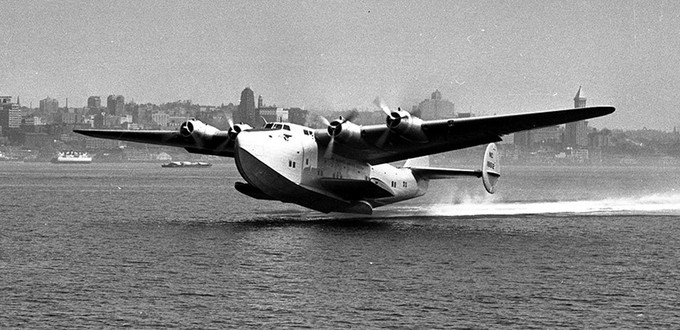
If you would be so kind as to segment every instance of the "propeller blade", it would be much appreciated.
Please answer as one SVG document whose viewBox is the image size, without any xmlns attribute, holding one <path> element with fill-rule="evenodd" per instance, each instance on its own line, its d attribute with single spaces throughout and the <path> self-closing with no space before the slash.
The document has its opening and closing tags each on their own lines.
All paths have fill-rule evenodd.
<svg viewBox="0 0 680 330">
<path fill-rule="evenodd" d="M 234 125 L 233 119 L 229 117 L 228 119 L 229 129 L 233 129 Z"/>
<path fill-rule="evenodd" d="M 216 150 L 221 151 L 226 149 L 229 143 L 232 140 L 230 136 L 228 134 L 227 137 L 224 142 L 220 143 L 217 147 Z"/>
<path fill-rule="evenodd" d="M 352 121 L 354 119 L 359 116 L 359 112 L 356 110 L 352 110 L 348 116 L 343 120 L 342 119 L 342 123 L 344 123 L 348 121 Z"/>
<path fill-rule="evenodd" d="M 334 135 L 331 135 L 330 141 L 327 146 L 324 156 L 326 159 L 330 159 L 332 157 L 333 153 L 333 149 L 335 144 L 334 139 Z"/>
<path fill-rule="evenodd" d="M 386 129 L 376 142 L 376 146 L 379 148 L 383 148 L 383 147 L 387 141 L 387 140 L 389 137 L 391 131 L 389 130 L 391 129 Z"/>
<path fill-rule="evenodd" d="M 378 97 L 377 96 L 373 103 L 377 106 L 388 116 L 392 115 L 391 114 L 391 111 L 390 111 L 388 106 L 385 103 L 382 98 Z"/>
<path fill-rule="evenodd" d="M 330 126 L 331 125 L 329 121 L 325 117 L 321 116 L 319 116 L 319 117 L 324 125 L 326 126 Z"/>
</svg>

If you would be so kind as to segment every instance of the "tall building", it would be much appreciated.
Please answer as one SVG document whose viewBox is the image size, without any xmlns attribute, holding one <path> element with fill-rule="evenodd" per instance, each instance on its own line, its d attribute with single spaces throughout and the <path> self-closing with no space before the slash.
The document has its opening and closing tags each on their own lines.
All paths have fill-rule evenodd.
<svg viewBox="0 0 680 330">
<path fill-rule="evenodd" d="M 59 103 L 58 100 L 48 97 L 40 101 L 40 111 L 44 114 L 52 114 L 57 112 L 59 107 Z"/>
<path fill-rule="evenodd" d="M 579 148 L 580 147 L 588 147 L 588 130 L 587 121 L 582 120 L 577 122 L 567 123 L 565 127 L 565 132 L 564 141 L 565 147 Z M 580 85 L 579 88 L 574 98 L 574 108 L 581 108 L 586 107 L 586 98 Z"/>
<path fill-rule="evenodd" d="M 107 98 L 107 111 L 109 115 L 112 115 L 121 116 L 125 115 L 125 101 L 123 96 L 121 95 L 109 95 Z"/>
<path fill-rule="evenodd" d="M 544 145 L 558 146 L 562 144 L 562 140 L 563 132 L 559 125 L 555 125 L 537 129 L 531 130 L 530 137 L 529 146 L 537 145 Z"/>
<path fill-rule="evenodd" d="M 233 120 L 237 123 L 243 122 L 252 126 L 253 127 L 261 127 L 262 121 L 259 116 L 259 111 L 255 107 L 255 103 L 254 94 L 252 90 L 248 87 L 243 90 L 241 94 L 240 103 L 238 106 L 237 111 L 234 112 L 233 116 L 234 116 Z"/>
<path fill-rule="evenodd" d="M 300 108 L 290 108 L 289 110 L 288 108 L 289 114 L 289 122 L 301 125 L 306 125 L 307 123 L 308 111 Z"/>
<path fill-rule="evenodd" d="M 95 108 L 100 108 L 101 106 L 101 98 L 98 96 L 90 96 L 88 99 L 87 103 L 87 107 L 91 109 Z"/>
<path fill-rule="evenodd" d="M 164 127 L 169 125 L 170 119 L 170 115 L 166 113 L 162 112 L 156 112 L 151 115 L 151 117 L 152 121 L 159 125 Z"/>
<path fill-rule="evenodd" d="M 447 100 L 443 100 L 440 90 L 435 90 L 431 95 L 431 99 L 426 99 L 418 105 L 417 112 L 419 112 L 422 119 L 429 120 L 436 119 L 453 118 L 455 114 L 455 105 L 451 102 Z"/>
<path fill-rule="evenodd" d="M 8 133 L 9 129 L 13 129 L 21 127 L 21 111 L 18 104 L 11 102 L 11 96 L 0 96 L 0 127 L 4 136 Z"/>
<path fill-rule="evenodd" d="M 522 131 L 514 133 L 513 136 L 514 145 L 522 147 L 529 147 L 530 145 L 531 137 L 530 130 L 524 130 L 526 131 Z"/>
<path fill-rule="evenodd" d="M 289 122 L 289 113 L 288 109 L 284 109 L 280 107 L 263 107 L 258 109 L 259 115 L 263 118 L 268 122 Z M 251 126 L 256 127 L 252 123 Z"/>
</svg>

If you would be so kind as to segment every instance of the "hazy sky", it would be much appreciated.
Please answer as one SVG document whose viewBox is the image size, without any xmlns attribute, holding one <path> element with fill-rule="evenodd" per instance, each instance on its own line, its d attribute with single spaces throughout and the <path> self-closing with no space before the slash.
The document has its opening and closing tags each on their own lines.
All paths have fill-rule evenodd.
<svg viewBox="0 0 680 330">
<path fill-rule="evenodd" d="M 392 106 L 412 107 L 437 89 L 461 111 L 482 114 L 497 114 L 571 107 L 579 85 L 583 86 L 589 105 L 608 104 L 618 107 L 615 114 L 591 121 L 592 126 L 616 128 L 652 128 L 670 130 L 680 124 L 680 1 L 667 1 L 375 1 L 3 1 L 0 23 L 0 95 L 20 96 L 22 104 L 37 106 L 39 100 L 49 96 L 75 107 L 85 106 L 88 95 L 124 94 L 126 101 L 161 103 L 187 99 L 200 104 L 238 103 L 241 90 L 249 86 L 270 105 L 330 110 L 367 109 L 378 94 Z"/>
</svg>

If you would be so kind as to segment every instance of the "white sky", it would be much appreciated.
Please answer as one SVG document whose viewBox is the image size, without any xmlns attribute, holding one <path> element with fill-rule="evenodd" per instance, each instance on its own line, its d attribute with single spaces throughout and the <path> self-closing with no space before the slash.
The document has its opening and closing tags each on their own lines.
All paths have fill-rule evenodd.
<svg viewBox="0 0 680 330">
<path fill-rule="evenodd" d="M 390 105 L 409 108 L 437 89 L 461 111 L 482 114 L 507 113 L 571 107 L 578 86 L 582 84 L 589 105 L 616 105 L 617 113 L 590 122 L 595 127 L 672 129 L 680 124 L 680 1 L 298 1 L 4 1 L 0 23 L 0 95 L 21 96 L 21 104 L 37 106 L 39 100 L 49 96 L 75 107 L 85 106 L 88 95 L 124 94 L 126 101 L 161 103 L 187 99 L 200 104 L 238 103 L 241 90 L 249 86 L 269 104 L 327 110 L 369 109 L 378 94 Z"/>
</svg>

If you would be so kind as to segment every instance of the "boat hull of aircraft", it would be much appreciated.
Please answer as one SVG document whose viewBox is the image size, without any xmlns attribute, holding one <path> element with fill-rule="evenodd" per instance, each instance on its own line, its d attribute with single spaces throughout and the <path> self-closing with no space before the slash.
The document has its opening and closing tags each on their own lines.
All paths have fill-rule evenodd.
<svg viewBox="0 0 680 330">
<path fill-rule="evenodd" d="M 274 131 L 242 132 L 237 138 L 235 145 L 235 162 L 241 176 L 246 180 L 248 187 L 241 183 L 237 183 L 237 189 L 255 198 L 275 200 L 296 204 L 322 212 L 339 212 L 371 214 L 374 207 L 385 205 L 423 195 L 428 187 L 426 182 L 419 182 L 409 169 L 401 169 L 385 164 L 374 166 L 345 159 L 319 159 L 316 150 L 316 143 L 312 143 L 306 148 L 292 137 L 285 137 L 286 133 Z M 281 139 L 277 142 L 283 145 L 290 144 L 304 151 L 299 154 L 285 148 L 270 149 L 265 146 Z M 311 163 L 304 150 L 316 157 Z"/>
</svg>

